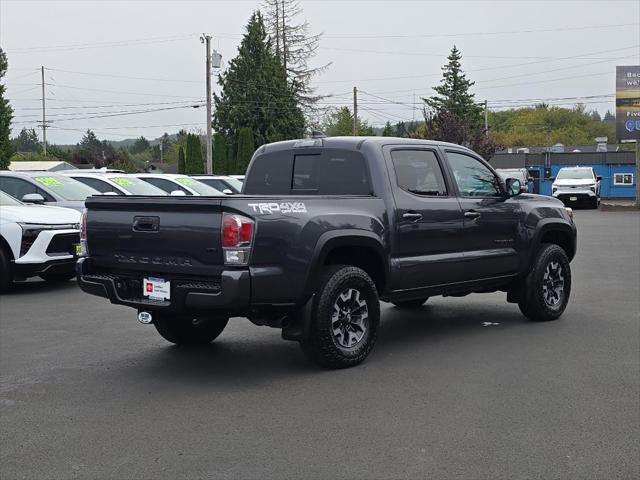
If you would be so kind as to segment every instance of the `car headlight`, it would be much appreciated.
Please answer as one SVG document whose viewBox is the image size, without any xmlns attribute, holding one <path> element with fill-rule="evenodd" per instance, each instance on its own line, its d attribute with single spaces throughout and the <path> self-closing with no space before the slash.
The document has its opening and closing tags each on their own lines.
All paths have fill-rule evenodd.
<svg viewBox="0 0 640 480">
<path fill-rule="evenodd" d="M 555 193 L 558 189 L 556 186 L 552 186 L 552 193 Z"/>
<path fill-rule="evenodd" d="M 58 225 L 42 224 L 20 223 L 19 224 L 22 230 L 22 235 L 20 251 L 20 256 L 25 255 L 31 247 L 41 232 L 45 230 L 76 230 L 79 228 L 79 224 L 56 224 Z"/>
<path fill-rule="evenodd" d="M 589 187 L 591 191 L 595 193 L 596 189 L 596 185 L 592 185 Z"/>
</svg>

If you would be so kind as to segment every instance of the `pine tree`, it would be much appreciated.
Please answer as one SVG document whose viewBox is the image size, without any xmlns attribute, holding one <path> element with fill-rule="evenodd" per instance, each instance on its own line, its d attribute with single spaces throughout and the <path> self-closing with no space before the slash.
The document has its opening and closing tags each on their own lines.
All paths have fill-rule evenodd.
<svg viewBox="0 0 640 480">
<path fill-rule="evenodd" d="M 325 120 L 324 130 L 327 136 L 349 136 L 353 135 L 353 116 L 350 109 L 347 107 L 344 107 L 332 112 L 326 121 Z M 358 118 L 357 123 L 358 136 L 371 136 L 375 135 L 373 128 L 364 120 Z"/>
<path fill-rule="evenodd" d="M 241 129 L 238 136 L 237 165 L 237 174 L 245 174 L 247 168 L 255 150 L 253 133 L 251 129 L 246 127 Z"/>
<path fill-rule="evenodd" d="M 222 134 L 216 133 L 213 140 L 214 142 L 214 149 L 213 153 L 214 171 L 215 173 L 221 175 L 225 175 L 230 173 L 228 164 L 227 163 L 228 154 L 227 149 L 226 140 Z"/>
<path fill-rule="evenodd" d="M 251 17 L 240 45 L 237 57 L 230 61 L 227 71 L 221 74 L 218 81 L 222 88 L 220 96 L 214 95 L 215 106 L 214 129 L 231 141 L 230 149 L 242 128 L 250 128 L 254 138 L 254 148 L 263 144 L 279 140 L 298 138 L 303 137 L 305 124 L 304 116 L 297 102 L 294 90 L 287 80 L 286 72 L 280 60 L 272 50 L 270 40 L 267 36 L 261 14 L 256 11 Z"/>
<path fill-rule="evenodd" d="M 310 80 L 319 73 L 328 68 L 329 64 L 318 67 L 310 67 L 309 62 L 316 54 L 322 34 L 313 35 L 308 33 L 309 25 L 307 21 L 296 23 L 296 18 L 303 12 L 298 0 L 264 0 L 263 5 L 265 13 L 266 30 L 272 40 L 272 48 L 281 60 L 290 83 L 294 86 L 298 101 L 308 110 L 312 110 L 315 104 L 321 97 L 315 94 L 314 90 L 310 85 Z"/>
<path fill-rule="evenodd" d="M 10 127 L 13 116 L 13 110 L 7 98 L 5 100 L 5 85 L 1 84 L 2 79 L 6 73 L 8 67 L 7 56 L 0 47 L 0 170 L 5 170 L 9 168 L 10 158 L 14 151 L 14 147 L 10 139 Z"/>
<path fill-rule="evenodd" d="M 387 121 L 382 132 L 382 136 L 385 137 L 389 137 L 393 136 L 394 129 L 389 121 Z"/>
<path fill-rule="evenodd" d="M 180 145 L 178 152 L 178 173 L 183 174 L 184 174 L 186 169 L 185 160 L 185 153 L 184 148 Z"/>
<path fill-rule="evenodd" d="M 438 94 L 427 98 L 422 98 L 426 104 L 430 114 L 437 116 L 443 112 L 445 112 L 455 115 L 466 126 L 472 128 L 480 126 L 482 121 L 482 108 L 475 103 L 474 94 L 468 92 L 475 82 L 468 80 L 462 69 L 461 62 L 462 55 L 455 45 L 454 45 L 448 58 L 448 63 L 442 68 L 443 72 L 443 77 L 439 85 L 432 89 Z"/>
</svg>

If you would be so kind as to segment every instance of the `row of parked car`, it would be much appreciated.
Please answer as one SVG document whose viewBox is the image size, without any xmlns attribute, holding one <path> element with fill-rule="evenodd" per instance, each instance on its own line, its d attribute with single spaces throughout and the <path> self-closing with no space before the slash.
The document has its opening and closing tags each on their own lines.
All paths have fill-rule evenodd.
<svg viewBox="0 0 640 480">
<path fill-rule="evenodd" d="M 40 171 L 0 171 L 0 291 L 7 289 L 13 282 L 38 276 L 50 282 L 67 281 L 75 275 L 75 264 L 79 247 L 79 226 L 86 198 L 93 195 L 137 195 L 224 196 L 241 192 L 244 176 L 192 176 L 173 174 L 129 174 L 112 170 L 78 170 L 56 172 Z"/>
</svg>

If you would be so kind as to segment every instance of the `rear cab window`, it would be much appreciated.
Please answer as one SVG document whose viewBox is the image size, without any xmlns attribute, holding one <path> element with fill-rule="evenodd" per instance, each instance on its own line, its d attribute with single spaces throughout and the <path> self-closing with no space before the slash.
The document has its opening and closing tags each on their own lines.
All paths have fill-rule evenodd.
<svg viewBox="0 0 640 480">
<path fill-rule="evenodd" d="M 335 149 L 325 149 L 314 151 L 298 151 L 294 149 L 267 153 L 255 158 L 245 180 L 244 193 L 270 195 L 350 195 L 367 196 L 372 195 L 372 190 L 368 166 L 362 153 L 355 151 Z"/>
</svg>

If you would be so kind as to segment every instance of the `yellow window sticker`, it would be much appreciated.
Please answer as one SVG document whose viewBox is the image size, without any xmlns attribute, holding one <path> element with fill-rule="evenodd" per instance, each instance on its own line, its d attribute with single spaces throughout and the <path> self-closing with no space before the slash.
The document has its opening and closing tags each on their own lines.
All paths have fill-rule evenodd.
<svg viewBox="0 0 640 480">
<path fill-rule="evenodd" d="M 57 187 L 62 185 L 62 184 L 58 179 L 48 176 L 50 177 L 35 177 L 34 180 L 46 186 L 51 187 Z"/>
<path fill-rule="evenodd" d="M 175 180 L 179 183 L 183 185 L 190 186 L 195 184 L 195 182 L 194 180 L 190 178 L 182 177 L 183 178 L 178 178 Z"/>
<path fill-rule="evenodd" d="M 134 185 L 133 181 L 127 178 L 119 177 L 115 177 L 110 179 L 118 185 L 122 187 L 129 187 Z"/>
</svg>

